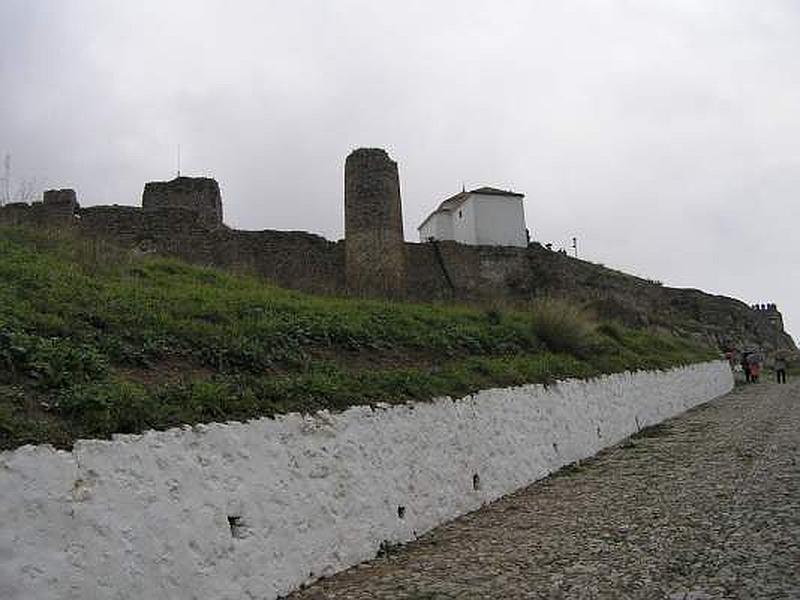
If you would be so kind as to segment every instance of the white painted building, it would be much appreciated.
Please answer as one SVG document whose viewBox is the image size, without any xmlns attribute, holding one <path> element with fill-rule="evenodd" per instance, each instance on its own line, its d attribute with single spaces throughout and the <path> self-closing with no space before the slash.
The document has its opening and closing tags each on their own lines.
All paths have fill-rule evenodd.
<svg viewBox="0 0 800 600">
<path fill-rule="evenodd" d="M 443 240 L 450 240 L 470 245 L 486 245 L 526 247 L 528 242 L 523 206 L 524 194 L 487 187 L 483 187 L 470 191 L 463 191 L 443 201 L 436 210 L 429 215 L 418 228 L 420 241 Z"/>
</svg>

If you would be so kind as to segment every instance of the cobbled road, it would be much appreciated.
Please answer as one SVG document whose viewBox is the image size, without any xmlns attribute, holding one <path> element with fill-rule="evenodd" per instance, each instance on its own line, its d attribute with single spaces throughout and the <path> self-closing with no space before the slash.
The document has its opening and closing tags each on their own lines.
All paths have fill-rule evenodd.
<svg viewBox="0 0 800 600">
<path fill-rule="evenodd" d="M 732 393 L 647 431 L 603 453 L 424 535 L 416 541 L 288 596 L 291 600 L 378 599 L 429 600 L 494 598 L 707 600 L 720 598 L 751 599 L 800 599 L 800 382 L 781 386 L 764 382 L 737 388 Z"/>
</svg>

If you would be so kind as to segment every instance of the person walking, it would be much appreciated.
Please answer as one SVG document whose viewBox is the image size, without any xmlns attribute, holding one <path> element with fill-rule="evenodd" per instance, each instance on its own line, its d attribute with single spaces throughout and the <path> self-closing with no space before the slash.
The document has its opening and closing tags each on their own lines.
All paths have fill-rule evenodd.
<svg viewBox="0 0 800 600">
<path fill-rule="evenodd" d="M 776 376 L 777 383 L 782 384 L 780 383 L 786 384 L 786 374 L 787 362 L 785 358 L 782 354 L 778 354 L 775 358 L 774 363 L 774 368 Z"/>
<path fill-rule="evenodd" d="M 749 354 L 748 359 L 749 375 L 751 383 L 756 383 L 758 382 L 761 370 L 762 362 L 760 355 L 756 352 Z"/>
<path fill-rule="evenodd" d="M 748 352 L 743 352 L 741 358 L 741 366 L 745 377 L 745 381 L 749 383 L 751 382 L 750 359 L 749 361 L 750 353 Z"/>
</svg>

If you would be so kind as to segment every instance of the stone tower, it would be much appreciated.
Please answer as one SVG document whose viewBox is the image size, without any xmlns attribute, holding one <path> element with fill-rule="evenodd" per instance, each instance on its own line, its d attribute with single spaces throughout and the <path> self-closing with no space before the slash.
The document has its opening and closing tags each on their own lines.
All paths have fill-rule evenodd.
<svg viewBox="0 0 800 600">
<path fill-rule="evenodd" d="M 75 215 L 79 207 L 75 190 L 66 188 L 67 189 L 52 189 L 43 191 L 43 202 L 38 208 L 42 219 L 46 222 L 51 224 L 68 223 L 75 223 Z"/>
<path fill-rule="evenodd" d="M 399 297 L 405 292 L 406 280 L 406 267 L 400 189 L 397 165 L 383 149 L 363 148 L 354 151 L 347 157 L 345 167 L 345 266 L 347 288 L 352 294 L 392 297 Z"/>
<path fill-rule="evenodd" d="M 145 186 L 142 198 L 142 207 L 146 210 L 153 210 L 165 208 L 182 208 L 197 213 L 201 223 L 211 230 L 222 226 L 222 204 L 219 186 L 215 179 L 207 178 L 178 177 L 170 181 L 148 182 Z"/>
<path fill-rule="evenodd" d="M 780 331 L 784 331 L 784 325 L 782 315 L 777 308 L 777 304 L 771 303 L 765 305 L 764 309 L 764 313 L 769 321 Z"/>
<path fill-rule="evenodd" d="M 74 189 L 51 189 L 43 191 L 43 203 L 48 206 L 59 205 L 67 206 L 74 210 L 78 207 L 77 197 Z"/>
</svg>

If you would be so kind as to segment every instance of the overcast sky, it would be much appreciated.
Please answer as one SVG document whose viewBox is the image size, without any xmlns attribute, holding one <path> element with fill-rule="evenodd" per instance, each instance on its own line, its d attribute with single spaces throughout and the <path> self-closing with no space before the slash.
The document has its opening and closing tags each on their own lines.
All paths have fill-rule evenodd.
<svg viewBox="0 0 800 600">
<path fill-rule="evenodd" d="M 577 235 L 581 257 L 676 286 L 695 287 L 752 302 L 777 302 L 791 330 L 800 328 L 797 217 L 800 188 L 800 3 L 795 0 L 560 0 L 536 1 L 224 0 L 0 0 L 0 153 L 12 153 L 12 176 L 17 183 L 35 178 L 39 187 L 75 187 L 81 204 L 139 204 L 144 182 L 174 177 L 177 145 L 181 146 L 183 174 L 216 177 L 222 188 L 226 223 L 244 229 L 301 229 L 338 239 L 343 233 L 343 164 L 347 153 L 359 146 L 384 147 L 399 164 L 407 239 L 417 241 L 416 227 L 438 202 L 461 189 L 489 185 L 526 193 L 525 212 L 534 239 L 561 246 Z"/>
</svg>

